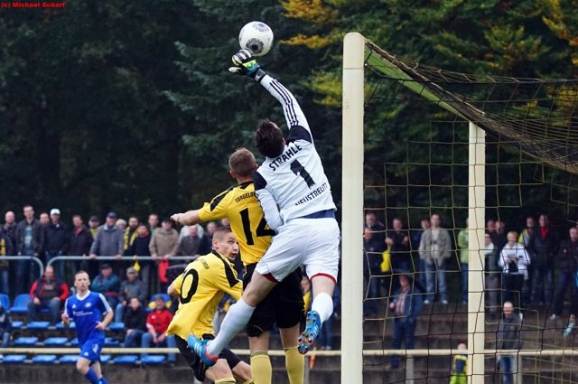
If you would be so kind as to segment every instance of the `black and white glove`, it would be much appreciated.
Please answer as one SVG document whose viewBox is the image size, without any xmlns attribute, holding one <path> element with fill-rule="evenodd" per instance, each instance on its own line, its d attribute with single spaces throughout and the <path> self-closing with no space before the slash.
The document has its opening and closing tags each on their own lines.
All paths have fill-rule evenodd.
<svg viewBox="0 0 578 384">
<path fill-rule="evenodd" d="M 266 73 L 267 72 L 263 71 L 250 50 L 246 49 L 242 49 L 232 56 L 232 61 L 234 66 L 229 68 L 229 71 L 241 75 L 245 75 L 254 79 L 259 82 Z"/>
</svg>

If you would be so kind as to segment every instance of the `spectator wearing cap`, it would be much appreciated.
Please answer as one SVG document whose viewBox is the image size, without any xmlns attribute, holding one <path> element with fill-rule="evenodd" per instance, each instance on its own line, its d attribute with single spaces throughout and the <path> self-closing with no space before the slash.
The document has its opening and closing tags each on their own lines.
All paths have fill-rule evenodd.
<svg viewBox="0 0 578 384">
<path fill-rule="evenodd" d="M 98 229 L 100 225 L 100 221 L 98 217 L 99 216 L 93 215 L 89 218 L 89 222 L 88 224 L 90 232 L 94 240 L 96 237 L 96 235 L 98 231 Z"/>
<path fill-rule="evenodd" d="M 98 269 L 96 261 L 88 259 L 93 239 L 88 227 L 84 225 L 82 217 L 77 214 L 72 217 L 73 228 L 71 232 L 69 254 L 73 256 L 85 256 L 83 260 L 75 262 L 75 272 L 81 270 L 87 271 L 90 276 L 96 276 L 98 273 Z"/>
<path fill-rule="evenodd" d="M 116 256 L 117 260 L 121 259 L 123 252 L 123 232 L 120 228 L 116 226 L 117 216 L 115 212 L 109 212 L 106 217 L 106 222 L 99 229 L 92 245 L 90 252 L 90 258 L 96 258 L 99 256 Z M 115 263 L 110 263 L 117 274 L 123 266 L 120 261 Z"/>
<path fill-rule="evenodd" d="M 115 321 L 118 322 L 122 321 L 125 308 L 133 297 L 137 297 L 141 303 L 145 303 L 147 299 L 148 291 L 144 283 L 139 279 L 137 271 L 133 267 L 129 267 L 126 273 L 127 279 L 122 282 L 120 288 L 118 298 L 119 296 L 119 302 L 116 307 L 115 316 Z"/>
<path fill-rule="evenodd" d="M 49 309 L 51 316 L 51 325 L 55 325 L 60 320 L 60 312 L 62 303 L 69 297 L 69 289 L 66 283 L 59 279 L 55 274 L 53 267 L 50 265 L 46 267 L 44 275 L 33 283 L 29 293 L 31 300 L 28 304 L 28 321 L 33 321 L 37 320 L 37 316 L 44 307 Z"/>
<path fill-rule="evenodd" d="M 159 291 L 165 291 L 168 286 L 168 281 L 166 277 L 166 271 L 169 265 L 169 259 L 177 254 L 179 248 L 178 233 L 172 226 L 172 222 L 166 217 L 162 222 L 160 229 L 155 230 L 150 242 L 149 249 L 153 260 L 157 260 L 158 264 L 158 273 L 160 284 Z"/>
<path fill-rule="evenodd" d="M 44 241 L 43 241 L 46 260 L 48 262 L 54 258 L 60 256 L 67 255 L 70 245 L 70 234 L 67 228 L 61 221 L 61 212 L 57 207 L 50 210 L 50 223 L 44 227 L 43 236 L 44 234 Z M 56 275 L 61 278 L 65 278 L 65 264 L 64 260 L 54 262 L 54 264 Z"/>
<path fill-rule="evenodd" d="M 101 267 L 101 273 L 97 277 L 93 279 L 91 286 L 91 290 L 95 292 L 102 293 L 105 297 L 112 309 L 117 305 L 119 301 L 119 297 L 120 281 L 117 275 L 114 274 L 111 265 L 107 263 L 103 263 Z"/>
</svg>

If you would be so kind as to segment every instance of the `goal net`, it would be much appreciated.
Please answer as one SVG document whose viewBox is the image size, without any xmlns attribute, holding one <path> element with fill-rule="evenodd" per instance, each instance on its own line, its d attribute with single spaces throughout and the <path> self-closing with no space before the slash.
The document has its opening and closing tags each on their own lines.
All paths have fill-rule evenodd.
<svg viewBox="0 0 578 384">
<path fill-rule="evenodd" d="M 343 84 L 343 233 L 342 304 L 343 308 L 342 325 L 342 382 L 386 383 L 399 382 L 447 383 L 452 378 L 477 383 L 511 380 L 515 383 L 572 382 L 577 375 L 573 328 L 569 322 L 576 282 L 575 264 L 565 268 L 561 250 L 576 219 L 578 200 L 578 140 L 578 81 L 563 79 L 522 79 L 457 73 L 402 60 L 353 32 L 344 39 Z M 558 288 L 562 279 L 568 280 L 564 291 Z M 389 239 L 389 250 L 384 253 L 384 239 Z M 515 260 L 509 262 L 509 248 Z M 507 245 L 509 235 L 516 240 Z M 546 240 L 558 235 L 550 244 Z"/>
</svg>

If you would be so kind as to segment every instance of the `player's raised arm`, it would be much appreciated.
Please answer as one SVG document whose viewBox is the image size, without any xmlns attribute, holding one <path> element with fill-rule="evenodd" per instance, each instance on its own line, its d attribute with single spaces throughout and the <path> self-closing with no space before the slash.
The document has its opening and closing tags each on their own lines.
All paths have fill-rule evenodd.
<svg viewBox="0 0 578 384">
<path fill-rule="evenodd" d="M 254 79 L 262 85 L 274 97 L 282 104 L 285 117 L 289 129 L 299 126 L 305 128 L 310 134 L 310 129 L 305 116 L 300 106 L 292 93 L 277 80 L 262 70 L 250 51 L 246 49 L 242 49 L 237 54 L 233 55 L 232 60 L 235 67 L 230 68 L 231 72 L 246 75 Z"/>
<path fill-rule="evenodd" d="M 170 219 L 177 224 L 184 225 L 188 226 L 196 224 L 200 221 L 199 217 L 198 210 L 191 210 L 184 213 L 176 213 L 172 215 L 171 215 Z"/>
</svg>

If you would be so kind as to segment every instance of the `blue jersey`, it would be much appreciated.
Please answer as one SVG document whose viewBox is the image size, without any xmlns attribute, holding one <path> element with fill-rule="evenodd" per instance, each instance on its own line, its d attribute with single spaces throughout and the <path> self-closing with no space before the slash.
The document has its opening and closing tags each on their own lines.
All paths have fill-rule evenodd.
<svg viewBox="0 0 578 384">
<path fill-rule="evenodd" d="M 71 320 L 75 321 L 78 340 L 80 345 L 83 345 L 87 340 L 104 339 L 104 331 L 96 329 L 97 322 L 102 321 L 103 315 L 112 310 L 110 306 L 102 294 L 88 291 L 88 293 L 85 297 L 81 298 L 77 294 L 68 298 L 65 304 L 65 312 Z"/>
</svg>

